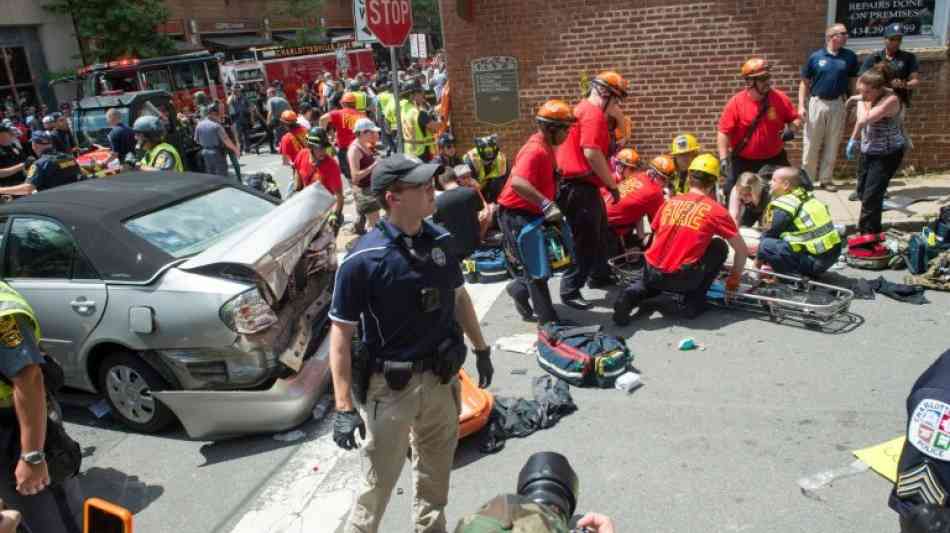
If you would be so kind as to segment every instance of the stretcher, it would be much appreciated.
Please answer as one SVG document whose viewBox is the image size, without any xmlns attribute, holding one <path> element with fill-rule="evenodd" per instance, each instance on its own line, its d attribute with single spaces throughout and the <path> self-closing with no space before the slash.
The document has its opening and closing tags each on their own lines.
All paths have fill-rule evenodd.
<svg viewBox="0 0 950 533">
<path fill-rule="evenodd" d="M 461 412 L 459 418 L 459 439 L 478 432 L 487 424 L 494 404 L 494 398 L 491 393 L 478 387 L 477 383 L 472 381 L 464 369 L 459 371 L 458 375 L 461 391 Z"/>
<path fill-rule="evenodd" d="M 743 273 L 738 290 L 727 295 L 724 281 L 728 274 L 725 269 L 706 294 L 709 303 L 719 307 L 742 310 L 765 315 L 774 321 L 790 320 L 799 322 L 809 327 L 822 327 L 848 313 L 854 294 L 851 290 L 794 276 L 780 274 L 747 267 Z M 607 260 L 611 269 L 625 284 L 631 283 L 640 277 L 643 265 L 643 251 L 633 250 Z"/>
</svg>

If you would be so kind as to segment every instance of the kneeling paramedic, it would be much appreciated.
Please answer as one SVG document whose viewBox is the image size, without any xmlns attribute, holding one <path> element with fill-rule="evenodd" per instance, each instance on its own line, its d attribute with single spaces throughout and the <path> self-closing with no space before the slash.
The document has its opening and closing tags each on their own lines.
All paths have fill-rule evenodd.
<svg viewBox="0 0 950 533">
<path fill-rule="evenodd" d="M 618 181 L 621 198 L 616 204 L 607 204 L 606 210 L 609 228 L 608 242 L 611 256 L 617 255 L 631 247 L 641 247 L 647 237 L 643 221 L 645 215 L 652 224 L 665 200 L 664 188 L 675 172 L 674 162 L 670 157 L 663 155 L 654 158 L 649 164 L 646 170 L 639 170 L 633 162 L 635 153 L 630 148 L 619 151 L 617 158 L 621 171 Z M 604 192 L 605 202 L 609 200 Z"/>
<path fill-rule="evenodd" d="M 841 238 L 833 223 L 828 207 L 803 188 L 801 173 L 796 167 L 781 167 L 774 172 L 771 183 L 771 202 L 767 208 L 766 219 L 771 221 L 760 242 L 757 253 L 757 265 L 768 264 L 776 273 L 808 276 L 821 275 L 837 262 L 842 248 Z"/>
<path fill-rule="evenodd" d="M 442 168 L 399 153 L 381 161 L 372 172 L 372 190 L 387 212 L 387 217 L 358 241 L 338 269 L 331 309 L 330 358 L 337 413 L 334 423 L 334 441 L 345 450 L 357 447 L 356 432 L 363 438 L 361 453 L 370 461 L 359 494 L 346 525 L 345 532 L 376 532 L 411 445 L 415 498 L 413 508 L 416 533 L 446 532 L 445 514 L 451 469 L 458 438 L 461 395 L 457 374 L 465 361 L 466 351 L 462 331 L 474 343 L 480 387 L 489 387 L 493 372 L 488 345 L 484 341 L 470 297 L 464 288 L 459 259 L 449 253 L 451 234 L 423 220 L 435 210 L 433 178 Z M 359 324 L 361 333 L 360 346 L 351 356 L 352 339 Z"/>
<path fill-rule="evenodd" d="M 150 115 L 140 116 L 134 123 L 133 129 L 137 143 L 144 152 L 144 156 L 137 162 L 137 168 L 144 171 L 169 171 L 184 172 L 182 160 L 176 148 L 164 140 L 165 128 L 158 117 Z"/>
<path fill-rule="evenodd" d="M 629 324 L 631 311 L 645 300 L 666 291 L 683 295 L 682 307 L 686 317 L 695 317 L 704 311 L 707 291 L 718 275 L 726 259 L 728 250 L 724 238 L 735 251 L 734 263 L 726 285 L 727 291 L 734 292 L 738 285 L 747 257 L 747 248 L 727 210 L 713 199 L 719 176 L 719 162 L 712 154 L 701 154 L 691 162 L 688 175 L 690 190 L 685 194 L 674 196 L 664 204 L 653 224 L 654 238 L 646 253 L 643 277 L 624 289 L 614 304 L 613 321 L 622 326 Z"/>
<path fill-rule="evenodd" d="M 558 318 L 552 302 L 547 282 L 551 274 L 547 256 L 543 253 L 526 254 L 527 245 L 523 248 L 525 233 L 542 232 L 544 222 L 560 222 L 563 216 L 554 201 L 557 189 L 554 148 L 565 141 L 568 130 L 575 121 L 571 107 L 561 100 L 549 100 L 542 105 L 536 115 L 538 130 L 518 152 L 510 178 L 499 196 L 499 221 L 506 248 L 512 252 L 522 267 L 520 277 L 510 282 L 506 288 L 523 320 L 530 321 L 536 316 L 538 323 L 557 322 Z"/>
</svg>

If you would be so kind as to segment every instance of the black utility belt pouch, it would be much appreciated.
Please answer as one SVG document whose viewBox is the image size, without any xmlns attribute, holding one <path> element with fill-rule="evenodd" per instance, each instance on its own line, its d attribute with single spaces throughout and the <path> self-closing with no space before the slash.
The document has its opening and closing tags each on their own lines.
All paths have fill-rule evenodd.
<svg viewBox="0 0 950 533">
<path fill-rule="evenodd" d="M 394 391 L 401 391 L 407 386 L 412 377 L 414 370 L 414 364 L 410 361 L 405 362 L 393 361 L 384 361 L 382 367 L 382 372 L 388 387 Z"/>
<path fill-rule="evenodd" d="M 452 335 L 443 340 L 437 347 L 437 355 L 439 363 L 437 366 L 438 370 L 438 374 L 443 384 L 448 383 L 453 376 L 457 374 L 464 364 L 467 353 L 467 348 L 461 337 L 456 335 Z"/>
</svg>

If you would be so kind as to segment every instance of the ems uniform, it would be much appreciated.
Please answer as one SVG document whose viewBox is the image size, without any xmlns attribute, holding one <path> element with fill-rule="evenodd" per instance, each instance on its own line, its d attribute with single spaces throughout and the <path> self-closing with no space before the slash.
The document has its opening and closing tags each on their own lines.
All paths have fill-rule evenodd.
<svg viewBox="0 0 950 533">
<path fill-rule="evenodd" d="M 369 381 L 365 403 L 355 405 L 366 426 L 367 437 L 359 451 L 371 462 L 344 531 L 375 532 L 406 459 L 406 451 L 411 445 L 416 492 L 413 512 L 417 533 L 446 531 L 444 509 L 447 502 L 450 474 L 459 433 L 458 418 L 461 410 L 459 382 L 454 376 L 444 385 L 433 371 L 438 347 L 448 339 L 463 343 L 461 328 L 455 320 L 455 290 L 464 283 L 458 259 L 449 253 L 451 234 L 426 221 L 418 235 L 408 236 L 384 219 L 377 227 L 362 237 L 338 268 L 330 314 L 331 321 L 360 326 L 362 341 L 376 367 Z M 412 376 L 401 391 L 391 389 L 380 370 L 386 361 L 414 362 Z"/>
<path fill-rule="evenodd" d="M 307 136 L 308 129 L 300 125 L 293 125 L 284 135 L 279 142 L 278 150 L 280 154 L 287 158 L 289 162 L 293 163 L 300 151 L 307 149 L 308 145 Z"/>
<path fill-rule="evenodd" d="M 47 151 L 31 166 L 27 173 L 27 182 L 33 185 L 37 191 L 41 191 L 63 185 L 76 182 L 81 179 L 81 171 L 75 159 L 69 155 L 57 152 Z"/>
<path fill-rule="evenodd" d="M 8 507 L 20 511 L 29 531 L 47 533 L 78 533 L 81 514 L 82 496 L 77 478 L 69 478 L 55 487 L 47 488 L 34 496 L 23 496 L 16 491 L 14 472 L 21 453 L 19 427 L 14 408 L 11 380 L 30 365 L 43 365 L 44 359 L 38 348 L 39 327 L 33 311 L 25 300 L 5 283 L 0 282 L 0 497 Z"/>
<path fill-rule="evenodd" d="M 825 272 L 837 262 L 842 246 L 840 236 L 834 225 L 827 206 L 800 187 L 794 191 L 773 200 L 767 209 L 766 218 L 771 220 L 770 228 L 764 233 L 757 252 L 757 258 L 769 265 L 778 273 L 807 276 L 815 276 Z"/>
<path fill-rule="evenodd" d="M 425 162 L 429 162 L 436 152 L 436 143 L 434 135 L 427 128 L 428 124 L 434 120 L 433 115 L 421 109 L 412 102 L 407 102 L 406 106 L 401 109 L 402 131 L 405 147 L 405 152 L 418 158 Z"/>
<path fill-rule="evenodd" d="M 609 134 L 606 116 L 602 109 L 583 99 L 574 109 L 574 115 L 577 121 L 570 129 L 566 141 L 557 148 L 557 165 L 563 177 L 557 199 L 558 205 L 569 222 L 573 235 L 576 259 L 562 279 L 560 292 L 562 299 L 577 295 L 589 278 L 599 281 L 611 278 L 607 260 L 604 238 L 607 234 L 608 226 L 604 203 L 600 195 L 601 180 L 593 171 L 583 152 L 584 148 L 600 150 L 606 159 L 610 146 Z"/>
<path fill-rule="evenodd" d="M 505 154 L 499 151 L 493 161 L 484 161 L 475 147 L 465 154 L 463 161 L 473 170 L 473 177 L 478 181 L 480 189 L 486 202 L 495 203 L 503 188 L 509 175 Z"/>
<path fill-rule="evenodd" d="M 555 170 L 555 153 L 551 146 L 546 143 L 543 134 L 535 132 L 517 154 L 511 174 L 523 178 L 529 182 L 547 199 L 553 201 L 556 195 L 557 185 Z M 528 201 L 518 194 L 508 180 L 498 199 L 499 211 L 498 221 L 508 250 L 512 251 L 521 265 L 526 264 L 517 241 L 524 227 L 544 218 L 542 207 Z M 509 295 L 517 302 L 524 302 L 529 299 L 539 323 L 556 322 L 558 318 L 552 302 L 546 278 L 536 280 L 530 276 L 526 268 L 521 268 L 520 278 L 510 281 L 506 289 Z M 520 309 L 523 315 L 528 315 Z"/>
<path fill-rule="evenodd" d="M 377 94 L 378 111 L 378 115 L 384 119 L 380 122 L 385 126 L 382 133 L 382 139 L 390 154 L 395 153 L 396 149 L 396 132 L 399 131 L 396 124 L 396 102 L 393 93 L 387 89 Z"/>
<path fill-rule="evenodd" d="M 665 200 L 663 187 L 653 180 L 646 171 L 641 171 L 617 183 L 621 196 L 620 201 L 615 204 L 610 202 L 610 195 L 605 190 L 602 194 L 606 203 L 606 212 L 610 229 L 610 255 L 616 255 L 622 251 L 624 241 L 635 229 L 645 215 L 652 224 Z"/>
<path fill-rule="evenodd" d="M 168 143 L 162 142 L 154 147 L 146 153 L 141 162 L 145 166 L 156 170 L 169 171 L 184 172 L 184 167 L 180 156 L 177 150 L 174 146 Z"/>
<path fill-rule="evenodd" d="M 340 168 L 347 181 L 351 181 L 351 175 L 348 162 L 346 155 L 350 144 L 355 140 L 356 136 L 353 130 L 356 123 L 360 118 L 364 118 L 364 114 L 352 108 L 343 108 L 329 112 L 329 125 L 334 128 L 336 135 L 336 141 L 337 157 Z"/>
</svg>

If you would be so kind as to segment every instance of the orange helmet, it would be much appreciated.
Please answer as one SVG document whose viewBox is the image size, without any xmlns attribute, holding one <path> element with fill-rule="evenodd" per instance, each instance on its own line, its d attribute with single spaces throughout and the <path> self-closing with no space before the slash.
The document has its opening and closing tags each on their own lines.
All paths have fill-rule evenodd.
<svg viewBox="0 0 950 533">
<path fill-rule="evenodd" d="M 675 163 L 671 157 L 665 155 L 661 155 L 654 158 L 649 164 L 649 168 L 668 179 L 672 178 L 676 171 Z"/>
<path fill-rule="evenodd" d="M 634 148 L 625 148 L 618 153 L 616 157 L 618 163 L 624 166 L 634 168 L 638 166 L 640 161 L 640 157 Z"/>
<path fill-rule="evenodd" d="M 754 78 L 769 75 L 770 67 L 767 61 L 762 58 L 755 57 L 747 60 L 741 67 L 741 75 L 745 78 Z"/>
<path fill-rule="evenodd" d="M 298 114 L 291 110 L 286 110 L 281 113 L 280 117 L 280 121 L 288 124 L 292 124 L 296 123 L 298 119 Z"/>
<path fill-rule="evenodd" d="M 340 100 L 340 104 L 356 104 L 356 95 L 352 92 L 345 92 L 342 96 Z"/>
<path fill-rule="evenodd" d="M 590 83 L 598 85 L 608 90 L 614 96 L 620 98 L 625 98 L 629 90 L 629 84 L 619 73 L 612 71 L 603 71 Z"/>
<path fill-rule="evenodd" d="M 576 121 L 571 108 L 567 103 L 562 100 L 556 99 L 545 101 L 539 108 L 536 115 L 536 119 L 539 123 L 566 126 L 571 124 Z"/>
</svg>

